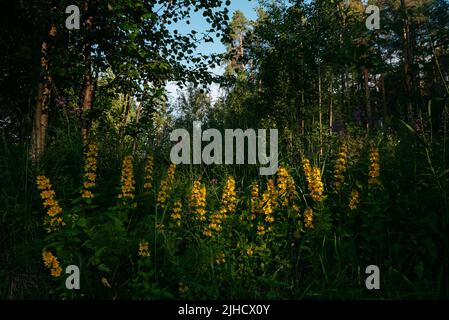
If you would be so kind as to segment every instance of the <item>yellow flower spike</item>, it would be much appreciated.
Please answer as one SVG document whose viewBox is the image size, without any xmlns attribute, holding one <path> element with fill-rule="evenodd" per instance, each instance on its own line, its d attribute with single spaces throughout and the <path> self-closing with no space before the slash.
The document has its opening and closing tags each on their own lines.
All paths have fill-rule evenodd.
<svg viewBox="0 0 449 320">
<path fill-rule="evenodd" d="M 182 282 L 180 282 L 179 285 L 179 292 L 183 294 L 187 293 L 189 291 L 189 287 Z"/>
<path fill-rule="evenodd" d="M 206 221 L 206 211 L 205 209 L 207 204 L 206 199 L 207 193 L 206 188 L 201 182 L 201 176 L 194 183 L 191 192 L 189 196 L 189 204 L 190 212 L 193 214 L 195 219 L 201 221 Z"/>
<path fill-rule="evenodd" d="M 171 164 L 168 169 L 166 177 L 162 180 L 160 186 L 159 191 L 157 197 L 157 203 L 160 208 L 165 209 L 166 203 L 168 196 L 169 192 L 171 189 L 174 182 L 175 174 L 176 170 L 176 166 L 175 164 Z"/>
<path fill-rule="evenodd" d="M 97 166 L 98 148 L 96 144 L 91 144 L 87 146 L 87 150 L 85 153 L 84 174 L 83 177 L 83 188 L 81 191 L 81 197 L 85 199 L 91 199 L 94 197 L 91 190 L 95 187 L 96 183 L 96 179 L 97 175 L 96 174 Z"/>
<path fill-rule="evenodd" d="M 122 163 L 122 169 L 120 183 L 121 181 L 121 192 L 118 197 L 119 199 L 123 199 L 124 201 L 129 200 L 133 200 L 135 196 L 134 194 L 135 190 L 135 181 L 133 171 L 133 156 L 126 156 Z"/>
<path fill-rule="evenodd" d="M 45 250 L 42 253 L 43 263 L 44 261 L 44 266 L 50 270 L 50 272 L 51 276 L 56 278 L 60 276 L 62 272 L 62 268 L 61 268 L 57 258 L 49 251 Z"/>
<path fill-rule="evenodd" d="M 260 206 L 259 189 L 259 185 L 257 182 L 253 182 L 251 189 L 251 220 L 255 220 L 256 216 L 256 214 L 258 211 L 258 207 Z"/>
<path fill-rule="evenodd" d="M 309 192 L 310 190 L 310 195 L 314 201 L 320 202 L 325 199 L 323 195 L 324 191 L 324 185 L 321 178 L 321 173 L 319 167 L 311 167 L 309 159 L 304 159 L 302 162 L 303 168 L 306 178 L 308 184 Z"/>
<path fill-rule="evenodd" d="M 335 178 L 334 185 L 335 191 L 339 191 L 344 183 L 345 179 L 344 173 L 346 172 L 348 163 L 348 148 L 346 144 L 343 144 L 340 148 L 337 161 L 336 162 L 334 169 L 334 180 Z"/>
<path fill-rule="evenodd" d="M 143 240 L 141 240 L 139 244 L 138 256 L 139 255 L 141 257 L 148 257 L 150 256 L 149 247 L 149 243 L 147 241 Z"/>
<path fill-rule="evenodd" d="M 313 211 L 311 208 L 307 208 L 304 213 L 304 218 L 305 228 L 312 229 L 314 228 L 313 217 Z"/>
<path fill-rule="evenodd" d="M 219 210 L 211 216 L 211 221 L 208 230 L 214 230 L 220 232 L 222 228 L 222 224 L 224 220 L 226 220 L 229 214 L 234 214 L 236 210 L 237 200 L 236 189 L 235 184 L 235 180 L 231 175 L 227 180 L 225 187 L 223 191 L 221 202 L 221 206 Z"/>
<path fill-rule="evenodd" d="M 296 186 L 293 177 L 289 173 L 285 167 L 279 167 L 277 175 L 278 175 L 277 182 L 277 189 L 276 193 L 280 199 L 282 207 L 288 207 L 289 203 L 294 200 L 296 191 Z"/>
<path fill-rule="evenodd" d="M 349 207 L 351 210 L 355 210 L 360 202 L 359 197 L 360 196 L 358 191 L 354 190 L 351 193 L 349 205 Z"/>
<path fill-rule="evenodd" d="M 321 179 L 321 173 L 319 168 L 317 167 L 312 168 L 311 181 L 309 184 L 310 195 L 314 201 L 319 202 L 323 200 L 324 185 Z"/>
<path fill-rule="evenodd" d="M 257 235 L 261 235 L 260 236 L 265 234 L 266 233 L 265 228 L 263 225 L 259 224 L 257 228 Z"/>
<path fill-rule="evenodd" d="M 171 216 L 170 216 L 173 222 L 177 227 L 181 226 L 181 221 L 182 215 L 181 217 L 182 209 L 182 205 L 181 201 L 177 200 L 179 201 L 175 201 L 173 209 Z"/>
<path fill-rule="evenodd" d="M 369 186 L 377 186 L 381 187 L 382 185 L 380 178 L 380 167 L 379 160 L 380 158 L 378 149 L 373 147 L 374 148 L 371 148 L 369 157 L 370 161 L 369 172 L 369 177 L 368 182 Z"/>
<path fill-rule="evenodd" d="M 60 207 L 58 202 L 54 199 L 55 195 L 56 195 L 48 178 L 44 176 L 38 176 L 36 181 L 38 189 L 41 190 L 40 196 L 43 202 L 43 206 L 47 211 L 47 215 L 44 221 L 44 226 L 48 233 L 59 230 L 65 225 L 63 219 L 59 216 L 62 212 L 62 208 Z"/>
<path fill-rule="evenodd" d="M 152 189 L 153 185 L 153 178 L 154 162 L 154 158 L 151 154 L 148 158 L 145 168 L 145 177 L 144 188 L 146 191 L 150 191 Z"/>
<path fill-rule="evenodd" d="M 225 255 L 223 252 L 219 252 L 216 257 L 215 261 L 217 265 L 220 265 L 225 263 L 226 262 Z"/>
<path fill-rule="evenodd" d="M 305 176 L 308 183 L 310 184 L 311 180 L 311 176 L 312 170 L 310 163 L 311 162 L 307 159 L 305 157 L 302 161 L 302 164 Z"/>
</svg>

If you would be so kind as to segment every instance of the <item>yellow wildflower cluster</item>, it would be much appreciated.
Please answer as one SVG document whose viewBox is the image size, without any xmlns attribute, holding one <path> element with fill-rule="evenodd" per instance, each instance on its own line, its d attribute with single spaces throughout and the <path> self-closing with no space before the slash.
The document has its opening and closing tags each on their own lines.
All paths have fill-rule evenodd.
<svg viewBox="0 0 449 320">
<path fill-rule="evenodd" d="M 371 186 L 380 186 L 381 184 L 380 177 L 379 150 L 376 148 L 371 148 L 370 153 L 369 160 L 370 158 L 369 175 L 368 184 Z"/>
<path fill-rule="evenodd" d="M 165 230 L 165 225 L 162 223 L 156 223 L 155 226 L 155 228 L 158 232 L 163 233 Z"/>
<path fill-rule="evenodd" d="M 259 185 L 257 182 L 253 182 L 251 188 L 251 220 L 255 220 L 257 211 L 259 211 L 257 209 L 259 206 L 260 199 L 259 198 Z"/>
<path fill-rule="evenodd" d="M 227 179 L 226 185 L 223 191 L 221 202 L 221 206 L 219 210 L 211 216 L 211 221 L 209 225 L 206 229 L 204 233 L 205 235 L 210 236 L 212 232 L 208 232 L 214 230 L 219 233 L 222 229 L 222 222 L 226 219 L 229 214 L 235 213 L 237 201 L 235 186 L 235 180 L 232 176 Z"/>
<path fill-rule="evenodd" d="M 305 227 L 308 228 L 314 228 L 313 219 L 313 210 L 311 208 L 307 208 L 304 213 L 304 219 Z"/>
<path fill-rule="evenodd" d="M 179 285 L 179 292 L 183 294 L 187 293 L 189 291 L 189 287 L 182 282 L 180 282 Z"/>
<path fill-rule="evenodd" d="M 43 205 L 47 210 L 47 217 L 45 218 L 44 225 L 46 228 L 47 232 L 50 232 L 58 230 L 65 225 L 63 219 L 59 216 L 62 212 L 62 210 L 58 203 L 54 198 L 55 197 L 55 193 L 52 187 L 49 179 L 44 176 L 37 176 L 37 187 L 40 192 L 40 196 L 43 201 Z"/>
<path fill-rule="evenodd" d="M 344 174 L 347 169 L 348 161 L 347 162 L 348 154 L 348 148 L 346 144 L 343 144 L 340 148 L 334 170 L 334 186 L 336 191 L 340 190 L 344 182 L 345 178 Z"/>
<path fill-rule="evenodd" d="M 308 183 L 310 183 L 311 180 L 312 168 L 310 164 L 310 161 L 306 158 L 305 157 L 302 161 L 302 164 L 305 176 Z"/>
<path fill-rule="evenodd" d="M 237 202 L 236 191 L 236 183 L 234 177 L 230 176 L 227 180 L 225 188 L 223 192 L 221 201 L 222 207 L 224 207 L 226 211 L 226 214 L 230 214 L 235 213 L 236 209 Z"/>
<path fill-rule="evenodd" d="M 310 184 L 309 183 L 310 194 L 313 199 L 318 202 L 322 201 L 323 199 L 324 186 L 322 181 L 321 178 L 321 173 L 319 168 L 318 167 L 314 167 L 312 171 L 312 180 Z"/>
<path fill-rule="evenodd" d="M 261 236 L 265 234 L 266 233 L 265 226 L 261 224 L 259 224 L 257 228 L 257 235 L 260 235 Z"/>
<path fill-rule="evenodd" d="M 133 171 L 133 157 L 131 156 L 127 156 L 123 161 L 122 167 L 121 178 L 121 193 L 118 197 L 125 200 L 127 199 L 130 200 L 134 199 L 135 183 L 135 181 Z"/>
<path fill-rule="evenodd" d="M 83 179 L 83 188 L 81 191 L 81 197 L 85 199 L 92 199 L 93 197 L 92 189 L 95 187 L 96 179 L 98 148 L 96 144 L 89 144 L 85 156 L 84 172 Z"/>
<path fill-rule="evenodd" d="M 268 179 L 266 190 L 263 193 L 257 211 L 263 214 L 264 218 L 264 222 L 272 224 L 274 221 L 273 213 L 276 207 L 277 194 L 275 186 L 273 179 Z M 264 235 L 268 231 L 272 231 L 272 225 L 267 228 L 262 224 L 264 223 L 259 223 L 257 230 L 257 235 Z"/>
<path fill-rule="evenodd" d="M 250 245 L 246 250 L 247 255 L 251 257 L 254 253 L 254 250 Z"/>
<path fill-rule="evenodd" d="M 147 241 L 143 240 L 141 240 L 139 244 L 139 246 L 138 255 L 142 257 L 148 257 L 150 256 L 149 247 L 149 243 Z"/>
<path fill-rule="evenodd" d="M 44 250 L 42 253 L 42 257 L 46 268 L 50 269 L 51 275 L 51 276 L 55 277 L 59 277 L 62 273 L 62 269 L 57 259 L 50 251 Z"/>
<path fill-rule="evenodd" d="M 324 185 L 321 178 L 321 173 L 319 167 L 311 167 L 310 162 L 307 158 L 302 161 L 303 168 L 308 184 L 308 186 L 312 199 L 319 202 L 323 200 Z"/>
<path fill-rule="evenodd" d="M 359 204 L 359 192 L 355 190 L 354 189 L 351 193 L 350 198 L 349 207 L 351 210 L 355 210 L 356 209 L 358 204 Z"/>
<path fill-rule="evenodd" d="M 190 212 L 196 216 L 195 218 L 200 221 L 206 221 L 206 188 L 201 182 L 201 177 L 195 181 L 189 197 L 189 204 Z"/>
<path fill-rule="evenodd" d="M 160 206 L 163 210 L 165 207 L 166 203 L 169 193 L 174 181 L 176 169 L 176 165 L 175 164 L 171 164 L 168 169 L 166 177 L 161 182 L 159 190 L 157 197 L 157 201 L 159 208 Z"/>
<path fill-rule="evenodd" d="M 264 220 L 267 222 L 272 223 L 274 222 L 273 211 L 275 206 L 276 198 L 276 192 L 273 179 L 269 179 L 267 183 L 267 187 L 262 196 L 262 199 L 260 205 L 260 212 L 262 212 L 265 216 Z"/>
<path fill-rule="evenodd" d="M 144 189 L 147 191 L 151 190 L 153 186 L 153 178 L 154 162 L 154 158 L 151 154 L 148 158 L 145 168 Z"/>
<path fill-rule="evenodd" d="M 181 221 L 182 205 L 181 201 L 177 200 L 179 201 L 175 201 L 173 209 L 171 216 L 170 216 L 175 225 L 179 227 L 180 225 L 181 227 Z"/>
<path fill-rule="evenodd" d="M 283 206 L 281 207 L 288 207 L 289 203 L 289 201 L 293 201 L 296 191 L 296 186 L 293 178 L 289 173 L 286 168 L 282 167 L 279 167 L 277 174 L 278 174 L 277 182 L 277 186 L 278 190 L 277 193 L 282 201 L 281 205 Z"/>
<path fill-rule="evenodd" d="M 223 252 L 219 252 L 217 256 L 216 257 L 215 261 L 217 265 L 220 265 L 225 263 L 226 262 L 225 255 Z"/>
</svg>

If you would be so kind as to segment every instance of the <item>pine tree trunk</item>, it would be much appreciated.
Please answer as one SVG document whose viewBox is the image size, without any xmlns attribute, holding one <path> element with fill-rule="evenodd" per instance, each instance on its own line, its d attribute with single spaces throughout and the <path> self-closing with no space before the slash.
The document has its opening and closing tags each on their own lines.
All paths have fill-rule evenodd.
<svg viewBox="0 0 449 320">
<path fill-rule="evenodd" d="M 56 35 L 57 31 L 56 25 L 52 24 L 46 40 L 41 44 L 41 65 L 42 73 L 41 80 L 38 87 L 38 93 L 35 110 L 32 134 L 31 157 L 34 162 L 38 161 L 45 149 L 46 133 L 48 126 L 48 119 L 49 107 L 51 99 L 52 79 L 50 71 L 50 65 L 49 54 L 50 44 Z"/>
<path fill-rule="evenodd" d="M 332 136 L 333 130 L 333 89 L 333 76 L 331 73 L 330 88 L 330 96 L 329 113 L 329 132 Z"/>
<path fill-rule="evenodd" d="M 372 128 L 372 111 L 370 95 L 369 80 L 369 75 L 368 68 L 364 67 L 363 72 L 364 76 L 365 94 L 366 105 L 367 123 L 367 129 L 369 132 Z"/>
<path fill-rule="evenodd" d="M 413 86 L 412 81 L 413 78 L 411 70 L 412 56 L 410 44 L 410 23 L 406 6 L 405 0 L 401 0 L 401 9 L 404 15 L 403 30 L 402 40 L 403 42 L 403 53 L 404 73 L 406 90 L 407 98 L 406 96 L 407 104 L 407 114 L 410 118 L 413 112 L 412 99 L 412 91 Z"/>
</svg>

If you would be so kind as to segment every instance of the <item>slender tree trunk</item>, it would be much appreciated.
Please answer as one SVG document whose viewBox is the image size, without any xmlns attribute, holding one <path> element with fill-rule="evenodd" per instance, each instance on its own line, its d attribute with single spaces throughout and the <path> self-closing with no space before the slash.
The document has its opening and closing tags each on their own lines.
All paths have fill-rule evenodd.
<svg viewBox="0 0 449 320">
<path fill-rule="evenodd" d="M 319 63 L 318 65 L 318 88 L 319 116 L 319 130 L 320 150 L 320 154 L 322 157 L 323 153 L 323 136 L 322 111 L 322 86 L 321 71 L 321 67 Z"/>
<path fill-rule="evenodd" d="M 385 80 L 385 75 L 383 74 L 381 74 L 380 81 L 380 88 L 382 96 L 382 101 L 383 113 L 384 123 L 385 123 L 388 117 L 388 112 L 386 100 Z"/>
<path fill-rule="evenodd" d="M 365 91 L 366 108 L 367 120 L 367 129 L 369 132 L 372 128 L 372 111 L 370 95 L 369 80 L 369 75 L 368 68 L 364 67 L 363 70 L 364 77 Z"/>
<path fill-rule="evenodd" d="M 83 82 L 83 102 L 81 116 L 81 131 L 82 137 L 84 144 L 87 144 L 89 140 L 90 129 L 91 125 L 88 116 L 88 112 L 92 109 L 94 93 L 93 79 L 92 75 L 91 56 L 91 33 L 93 22 L 93 17 L 91 12 L 92 8 L 90 8 L 90 1 L 86 0 L 84 3 L 85 25 L 86 33 L 86 37 L 84 41 L 84 60 L 86 69 Z"/>
<path fill-rule="evenodd" d="M 407 113 L 409 117 L 413 114 L 412 98 L 412 87 L 413 89 L 412 79 L 413 79 L 411 71 L 412 56 L 410 44 L 410 23 L 406 6 L 405 0 L 401 0 L 401 9 L 404 16 L 402 41 L 403 39 L 403 57 L 405 82 L 406 90 L 407 98 L 406 96 L 407 102 Z"/>
<path fill-rule="evenodd" d="M 333 85 L 333 76 L 331 73 L 330 86 L 330 95 L 329 114 L 329 132 L 332 136 L 333 130 L 333 90 L 334 92 Z"/>
<path fill-rule="evenodd" d="M 48 116 L 51 97 L 52 81 L 52 77 L 50 71 L 49 49 L 52 41 L 56 35 L 57 31 L 55 24 L 52 24 L 49 31 L 47 38 L 41 45 L 41 67 L 42 71 L 41 76 L 41 80 L 38 87 L 38 94 L 36 104 L 32 133 L 32 137 L 31 156 L 34 162 L 37 162 L 45 149 L 46 133 L 48 125 Z"/>
<path fill-rule="evenodd" d="M 135 125 L 137 127 L 139 125 L 141 112 L 142 108 L 142 106 L 140 106 L 136 108 L 136 112 Z M 133 155 L 136 152 L 137 148 L 137 137 L 138 139 L 137 135 L 136 135 L 133 140 Z"/>
<path fill-rule="evenodd" d="M 239 37 L 239 53 L 240 67 L 241 71 L 243 71 L 245 70 L 244 57 L 244 40 L 243 35 L 240 34 Z"/>
</svg>

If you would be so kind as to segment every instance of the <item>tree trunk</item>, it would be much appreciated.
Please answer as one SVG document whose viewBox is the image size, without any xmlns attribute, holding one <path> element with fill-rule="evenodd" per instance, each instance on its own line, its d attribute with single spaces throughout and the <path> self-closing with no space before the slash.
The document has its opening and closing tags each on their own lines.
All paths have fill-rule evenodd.
<svg viewBox="0 0 449 320">
<path fill-rule="evenodd" d="M 364 67 L 363 70 L 364 77 L 365 91 L 366 108 L 367 120 L 367 129 L 369 132 L 372 128 L 372 111 L 370 95 L 369 80 L 369 75 L 368 68 Z"/>
<path fill-rule="evenodd" d="M 140 120 L 141 111 L 142 109 L 142 105 L 141 105 L 136 108 L 136 113 L 135 124 L 136 128 L 138 127 Z M 137 133 L 133 140 L 133 153 L 134 155 L 137 149 L 137 142 L 138 138 Z"/>
<path fill-rule="evenodd" d="M 319 131 L 320 149 L 320 153 L 321 157 L 323 154 L 323 133 L 322 128 L 323 130 L 322 117 L 322 86 L 321 71 L 321 67 L 319 63 L 318 65 L 318 89 L 319 117 Z"/>
<path fill-rule="evenodd" d="M 84 13 L 86 17 L 85 19 L 86 37 L 84 40 L 84 60 L 86 69 L 83 82 L 83 102 L 81 116 L 81 133 L 84 144 L 88 144 L 91 124 L 88 118 L 88 112 L 92 109 L 94 92 L 91 61 L 91 33 L 93 21 L 93 17 L 91 13 L 91 9 L 89 6 L 89 1 L 87 0 L 84 3 Z"/>
<path fill-rule="evenodd" d="M 383 112 L 384 124 L 387 120 L 388 116 L 388 112 L 386 100 L 385 81 L 385 75 L 383 74 L 381 74 L 380 80 L 380 84 L 381 88 L 380 88 L 382 95 L 382 102 Z"/>
<path fill-rule="evenodd" d="M 52 41 L 56 35 L 57 31 L 55 24 L 52 24 L 46 40 L 41 44 L 41 65 L 42 73 L 41 80 L 38 87 L 38 92 L 32 132 L 32 137 L 31 156 L 33 161 L 37 162 L 45 149 L 46 132 L 48 125 L 48 114 L 51 97 L 52 79 L 50 72 L 49 49 Z"/>
<path fill-rule="evenodd" d="M 239 53 L 240 67 L 241 71 L 243 71 L 245 70 L 244 57 L 244 39 L 242 34 L 240 34 L 239 37 Z"/>
<path fill-rule="evenodd" d="M 412 99 L 412 87 L 413 89 L 412 79 L 413 79 L 411 70 L 412 56 L 410 44 L 410 23 L 406 6 L 405 0 L 401 0 L 401 11 L 404 16 L 403 29 L 402 39 L 403 43 L 403 53 L 404 73 L 406 90 L 407 98 L 406 96 L 407 102 L 407 114 L 409 118 L 413 112 Z"/>
<path fill-rule="evenodd" d="M 332 136 L 333 130 L 333 76 L 331 73 L 330 88 L 330 96 L 329 113 L 329 132 Z"/>
</svg>

